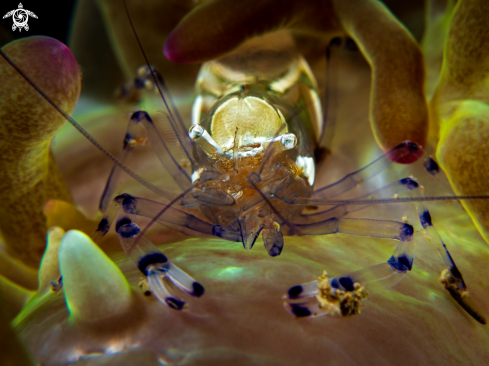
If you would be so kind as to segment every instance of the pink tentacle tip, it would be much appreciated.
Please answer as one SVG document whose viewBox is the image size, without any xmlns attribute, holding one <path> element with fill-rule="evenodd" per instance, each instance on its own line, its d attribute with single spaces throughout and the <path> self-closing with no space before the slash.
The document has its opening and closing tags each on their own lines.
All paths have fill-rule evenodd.
<svg viewBox="0 0 489 366">
<path fill-rule="evenodd" d="M 79 69 L 78 64 L 75 57 L 71 51 L 66 45 L 59 41 L 55 39 L 47 37 L 42 37 L 44 38 L 40 41 L 40 45 L 50 50 L 47 54 L 46 62 L 50 62 L 52 66 L 51 69 L 55 69 L 62 70 L 63 74 L 65 74 L 65 77 L 74 78 L 78 78 L 80 73 Z"/>
<path fill-rule="evenodd" d="M 164 46 L 163 51 L 164 56 L 169 60 L 173 62 L 180 63 L 190 63 L 195 62 L 191 57 L 185 50 L 185 48 L 180 40 L 181 37 L 176 33 L 172 32 L 168 37 Z"/>
<path fill-rule="evenodd" d="M 80 78 L 80 72 L 77 61 L 69 48 L 61 42 L 53 38 L 42 36 L 35 36 L 27 38 L 16 46 L 22 52 L 23 58 L 22 66 L 29 70 L 31 77 L 47 91 L 58 88 L 58 85 L 64 85 L 67 89 L 77 84 Z"/>
</svg>

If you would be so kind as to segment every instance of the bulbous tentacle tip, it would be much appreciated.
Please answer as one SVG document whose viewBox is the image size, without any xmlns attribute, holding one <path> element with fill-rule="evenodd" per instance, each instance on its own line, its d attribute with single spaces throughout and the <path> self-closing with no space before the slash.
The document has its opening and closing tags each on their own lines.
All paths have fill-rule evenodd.
<svg viewBox="0 0 489 366">
<path fill-rule="evenodd" d="M 180 63 L 186 63 L 193 62 L 185 57 L 185 53 L 178 41 L 179 37 L 178 33 L 174 31 L 168 37 L 163 48 L 163 53 L 165 57 L 169 60 L 173 62 Z"/>
<path fill-rule="evenodd" d="M 202 52 L 196 51 L 193 42 L 189 42 L 189 36 L 192 32 L 185 28 L 183 29 L 177 27 L 177 28 L 172 31 L 167 38 L 163 50 L 164 56 L 170 61 L 178 63 L 187 63 L 187 64 L 204 62 L 212 58 L 212 56 L 205 54 L 203 56 Z"/>
<path fill-rule="evenodd" d="M 424 94 L 420 93 L 416 99 L 418 105 L 417 108 L 413 108 L 413 112 L 404 112 L 401 108 L 409 109 L 409 105 L 404 105 L 398 108 L 400 111 L 396 114 L 388 115 L 386 121 L 379 117 L 378 120 L 372 120 L 371 123 L 372 130 L 379 145 L 387 154 L 388 158 L 393 161 L 400 164 L 412 164 L 422 157 L 427 143 L 428 125 L 427 110 Z M 403 154 L 396 153 L 392 153 L 402 145 L 406 145 Z M 394 128 L 388 122 L 393 120 L 397 121 Z M 391 109 L 385 108 L 389 111 Z"/>
<path fill-rule="evenodd" d="M 53 38 L 42 36 L 35 36 L 20 39 L 9 43 L 2 48 L 3 52 L 57 105 L 68 113 L 73 110 L 81 91 L 81 73 L 75 58 L 67 46 Z M 4 91 L 14 96 L 21 94 L 29 103 L 31 110 L 29 114 L 32 120 L 46 112 L 50 118 L 41 118 L 35 124 L 42 130 L 28 136 L 33 138 L 49 134 L 51 138 L 66 121 L 49 104 L 44 101 L 40 103 L 42 99 L 17 71 L 2 58 L 0 58 L 0 72 L 5 78 Z M 3 114 L 14 118 L 23 112 L 18 109 L 18 103 L 10 103 L 4 106 L 2 102 Z M 13 100 L 4 98 L 6 104 Z"/>
<path fill-rule="evenodd" d="M 390 160 L 399 164 L 411 164 L 415 162 L 423 156 L 424 152 L 424 144 L 421 144 L 409 141 L 405 141 L 391 149 L 387 148 L 386 151 L 387 156 Z"/>
<path fill-rule="evenodd" d="M 133 296 L 132 291 L 126 279 L 120 270 L 87 235 L 79 231 L 72 230 L 67 232 L 61 241 L 59 252 L 59 261 L 62 278 L 66 304 L 70 312 L 70 316 L 74 321 L 93 322 L 122 316 L 128 312 L 133 302 Z"/>
<path fill-rule="evenodd" d="M 176 60 L 175 58 L 172 51 L 173 51 L 171 43 L 168 42 L 169 38 L 168 38 L 163 48 L 163 55 L 169 60 L 174 62 L 178 62 L 177 58 Z"/>
<path fill-rule="evenodd" d="M 76 61 L 70 50 L 62 43 L 52 38 L 35 36 L 17 40 L 3 46 L 0 61 L 0 76 L 2 83 L 0 90 L 0 139 L 2 143 L 0 147 L 0 155 L 11 157 L 7 159 L 0 159 L 0 170 L 5 173 L 0 185 L 0 196 L 4 209 L 0 219 L 0 229 L 5 246 L 10 254 L 32 267 L 37 267 L 44 252 L 47 227 L 42 207 L 48 199 L 59 199 L 71 202 L 71 197 L 52 154 L 50 150 L 51 140 L 64 124 L 66 120 L 39 93 L 44 93 L 52 102 L 68 113 L 74 109 L 81 90 L 81 75 Z"/>
<path fill-rule="evenodd" d="M 423 149 L 418 151 L 420 152 L 419 154 L 417 153 L 411 154 L 401 159 L 397 160 L 392 160 L 395 162 L 399 164 L 411 164 L 416 162 L 423 154 L 424 150 Z"/>
</svg>

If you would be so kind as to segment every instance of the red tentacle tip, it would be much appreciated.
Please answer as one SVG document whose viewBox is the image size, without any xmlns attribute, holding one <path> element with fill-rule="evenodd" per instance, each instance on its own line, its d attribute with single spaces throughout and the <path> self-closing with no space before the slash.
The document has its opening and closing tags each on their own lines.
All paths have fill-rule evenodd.
<svg viewBox="0 0 489 366">
<path fill-rule="evenodd" d="M 411 164 L 417 161 L 424 153 L 424 145 L 414 143 L 409 141 L 406 141 L 391 149 L 386 153 L 388 158 L 393 161 L 400 164 Z"/>
</svg>

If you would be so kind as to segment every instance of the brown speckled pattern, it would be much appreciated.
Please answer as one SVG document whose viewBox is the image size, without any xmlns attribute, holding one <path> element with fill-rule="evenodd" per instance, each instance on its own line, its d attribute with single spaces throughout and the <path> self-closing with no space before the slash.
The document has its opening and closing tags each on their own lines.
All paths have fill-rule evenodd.
<svg viewBox="0 0 489 366">
<path fill-rule="evenodd" d="M 2 172 L 0 182 L 0 230 L 3 244 L 11 254 L 30 266 L 37 267 L 45 248 L 46 220 L 42 211 L 44 203 L 49 199 L 54 198 L 71 201 L 69 192 L 64 183 L 50 149 L 50 141 L 65 122 L 62 116 L 40 96 L 33 92 L 33 88 L 2 58 L 0 62 L 0 140 L 0 171 Z M 68 113 L 72 111 L 78 98 L 81 86 L 80 73 L 76 61 L 68 48 L 58 41 L 45 37 L 30 37 L 13 42 L 3 47 L 3 51 L 44 91 L 59 106 Z"/>
</svg>

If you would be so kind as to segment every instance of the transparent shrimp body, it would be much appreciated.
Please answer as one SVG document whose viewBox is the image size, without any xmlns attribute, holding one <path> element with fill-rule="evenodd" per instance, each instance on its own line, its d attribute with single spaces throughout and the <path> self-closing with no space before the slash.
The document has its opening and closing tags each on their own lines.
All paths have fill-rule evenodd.
<svg viewBox="0 0 489 366">
<path fill-rule="evenodd" d="M 245 248 L 250 249 L 261 232 L 265 246 L 271 256 L 279 255 L 284 244 L 280 227 L 301 213 L 303 207 L 288 204 L 297 197 L 311 197 L 315 176 L 314 151 L 316 138 L 321 125 L 321 111 L 316 89 L 316 83 L 306 62 L 294 49 L 292 41 L 279 35 L 271 35 L 248 43 L 232 54 L 220 60 L 206 63 L 202 67 L 197 80 L 197 96 L 193 105 L 192 122 L 189 134 L 194 142 L 194 155 L 198 167 L 193 171 L 192 182 L 197 185 L 183 200 L 187 207 L 198 206 L 210 221 L 216 224 L 213 231 L 215 235 L 234 240 L 241 239 Z"/>
</svg>

